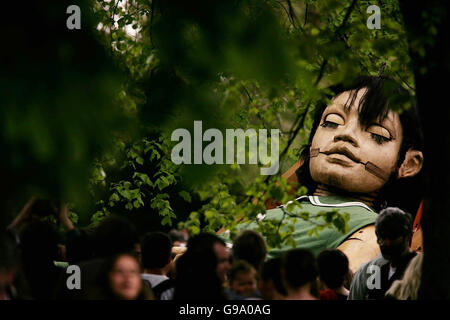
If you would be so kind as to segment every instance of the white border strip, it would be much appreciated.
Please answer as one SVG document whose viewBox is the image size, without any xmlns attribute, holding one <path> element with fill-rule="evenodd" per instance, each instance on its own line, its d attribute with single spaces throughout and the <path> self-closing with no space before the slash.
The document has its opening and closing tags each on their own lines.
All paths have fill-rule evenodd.
<svg viewBox="0 0 450 320">
<path fill-rule="evenodd" d="M 337 204 L 329 204 L 321 203 L 318 197 L 319 196 L 310 196 L 308 197 L 310 201 L 313 205 L 328 207 L 342 207 L 355 206 L 359 206 L 364 208 L 372 212 L 376 212 L 375 211 L 365 204 L 361 202 L 348 202 Z"/>
</svg>

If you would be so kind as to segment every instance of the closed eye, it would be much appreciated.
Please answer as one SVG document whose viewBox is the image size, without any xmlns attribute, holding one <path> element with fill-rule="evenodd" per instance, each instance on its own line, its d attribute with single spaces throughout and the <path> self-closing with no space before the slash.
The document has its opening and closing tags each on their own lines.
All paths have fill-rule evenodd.
<svg viewBox="0 0 450 320">
<path fill-rule="evenodd" d="M 392 137 L 389 131 L 385 128 L 379 125 L 375 124 L 368 127 L 367 130 L 370 133 L 371 137 L 376 143 L 381 144 L 392 140 Z"/>
<path fill-rule="evenodd" d="M 325 128 L 329 127 L 334 129 L 338 127 L 338 124 L 330 121 L 324 121 L 323 124 L 320 125 Z"/>
<path fill-rule="evenodd" d="M 387 138 L 383 136 L 373 133 L 369 133 L 371 134 L 371 138 L 377 143 L 380 144 L 391 141 L 392 140 L 391 138 Z"/>
<path fill-rule="evenodd" d="M 322 124 L 320 125 L 323 127 L 327 128 L 327 127 L 335 129 L 336 128 L 340 125 L 344 125 L 345 121 L 344 121 L 343 117 L 338 114 L 334 113 L 329 113 L 331 114 L 326 115 Z"/>
</svg>

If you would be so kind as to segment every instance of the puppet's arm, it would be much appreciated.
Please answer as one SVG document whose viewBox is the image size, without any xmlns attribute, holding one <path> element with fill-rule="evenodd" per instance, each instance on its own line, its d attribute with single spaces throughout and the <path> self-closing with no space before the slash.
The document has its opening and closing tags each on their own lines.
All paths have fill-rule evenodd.
<svg viewBox="0 0 450 320">
<path fill-rule="evenodd" d="M 361 265 L 377 257 L 380 252 L 375 231 L 375 227 L 372 223 L 372 225 L 367 226 L 360 229 L 354 233 L 345 241 L 337 248 L 347 255 L 349 262 L 349 267 L 352 272 L 355 273 Z"/>
</svg>

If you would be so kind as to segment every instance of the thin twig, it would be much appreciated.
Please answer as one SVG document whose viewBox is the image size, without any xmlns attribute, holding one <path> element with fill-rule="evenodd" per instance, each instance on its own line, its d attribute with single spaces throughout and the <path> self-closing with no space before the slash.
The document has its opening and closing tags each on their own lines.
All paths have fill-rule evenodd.
<svg viewBox="0 0 450 320">
<path fill-rule="evenodd" d="M 410 85 L 399 73 L 400 72 L 396 71 L 395 74 L 409 89 L 415 91 L 415 88 Z M 369 57 L 373 58 L 374 59 L 381 60 L 381 58 L 374 54 L 375 53 L 369 52 Z"/>
<path fill-rule="evenodd" d="M 292 144 L 301 128 L 303 128 L 305 120 L 311 104 L 309 103 L 308 103 L 305 110 L 302 115 L 297 118 L 300 119 L 300 120 L 293 133 L 293 134 L 289 140 L 288 143 L 283 151 L 280 155 L 280 158 L 282 158 L 287 152 L 289 148 Z"/>
<path fill-rule="evenodd" d="M 405 79 L 404 81 L 404 78 L 400 75 L 398 71 L 395 72 L 395 73 L 398 78 L 410 89 L 414 91 L 415 91 L 415 88 L 410 85 L 409 84 Z"/>
<path fill-rule="evenodd" d="M 322 78 L 326 67 L 326 66 L 328 62 L 329 61 L 325 58 L 322 63 L 320 68 L 319 73 L 314 84 L 316 87 Z"/>
<path fill-rule="evenodd" d="M 341 30 L 344 28 L 347 23 L 350 16 L 356 4 L 357 0 L 353 0 L 351 4 L 348 8 L 346 12 L 345 16 L 341 25 L 337 28 L 336 33 L 346 44 L 345 36 L 341 34 Z M 319 85 L 318 84 L 323 76 L 328 61 L 325 57 L 324 59 L 319 70 L 319 74 L 315 82 L 315 85 Z"/>
<path fill-rule="evenodd" d="M 307 23 L 308 16 L 308 12 L 309 4 L 307 3 L 306 2 L 305 15 L 303 27 L 305 27 Z"/>
<path fill-rule="evenodd" d="M 253 99 L 247 89 L 243 84 L 242 86 L 246 93 L 251 103 L 252 101 L 253 103 Z"/>
<path fill-rule="evenodd" d="M 349 18 L 356 4 L 357 0 L 353 0 L 351 4 L 348 8 L 346 14 L 342 23 L 338 28 L 336 32 L 339 33 L 345 26 L 346 25 Z"/>
<path fill-rule="evenodd" d="M 288 4 L 289 10 L 285 7 L 281 1 L 274 1 L 279 4 L 278 5 L 282 7 L 286 14 L 290 23 L 291 23 L 294 28 L 295 29 L 299 29 L 303 32 L 305 31 L 301 25 L 296 25 L 295 21 L 296 19 L 295 13 L 291 4 L 290 0 L 286 0 L 286 1 Z"/>
<path fill-rule="evenodd" d="M 290 0 L 286 0 L 287 4 L 288 4 L 289 12 L 290 16 L 292 17 L 292 21 L 295 22 L 296 18 L 295 12 L 293 8 L 292 4 Z M 295 23 L 294 26 L 295 28 Z"/>
<path fill-rule="evenodd" d="M 150 41 L 152 48 L 153 49 L 154 49 L 153 38 L 153 32 L 152 34 L 153 27 L 152 29 L 153 23 L 154 12 L 155 2 L 157 0 L 152 0 L 151 3 L 151 7 L 150 22 L 149 33 Z"/>
<path fill-rule="evenodd" d="M 288 142 L 286 146 L 280 155 L 279 159 L 280 163 L 282 158 L 283 159 L 293 142 L 301 129 L 304 125 L 305 120 L 311 104 L 309 103 L 308 103 L 306 108 L 302 115 L 298 115 L 295 121 L 294 120 L 293 128 L 295 125 L 295 130 L 290 130 L 294 132 L 288 141 Z M 265 182 L 266 184 L 273 176 L 270 175 L 266 177 Z"/>
<path fill-rule="evenodd" d="M 113 55 L 113 28 L 115 25 L 115 20 L 114 20 L 116 12 L 119 2 L 121 2 L 121 0 L 117 0 L 114 5 L 113 13 L 112 14 L 111 18 L 110 35 L 110 43 L 111 55 Z"/>
<path fill-rule="evenodd" d="M 292 19 L 292 18 L 289 13 L 287 9 L 284 6 L 281 1 L 276 1 L 283 9 L 285 12 L 290 22 L 294 27 L 295 29 L 295 23 Z"/>
</svg>

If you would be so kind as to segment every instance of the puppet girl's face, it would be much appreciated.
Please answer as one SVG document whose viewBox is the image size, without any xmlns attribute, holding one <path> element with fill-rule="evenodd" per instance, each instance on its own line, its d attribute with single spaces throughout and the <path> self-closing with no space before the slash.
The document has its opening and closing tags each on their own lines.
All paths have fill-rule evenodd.
<svg viewBox="0 0 450 320">
<path fill-rule="evenodd" d="M 367 127 L 360 124 L 358 117 L 359 113 L 357 107 L 366 89 L 360 89 L 353 104 L 349 109 L 344 107 L 350 96 L 350 91 L 344 92 L 333 99 L 331 104 L 324 111 L 320 122 L 312 141 L 311 149 L 320 148 L 318 156 L 310 158 L 310 173 L 315 182 L 320 183 L 350 192 L 363 193 L 375 192 L 381 189 L 386 182 L 365 169 L 364 165 L 357 162 L 365 162 L 370 161 L 388 174 L 395 172 L 402 140 L 402 128 L 398 114 L 391 111 L 383 122 L 375 122 Z"/>
</svg>

